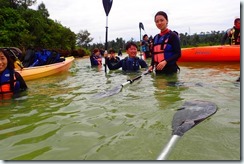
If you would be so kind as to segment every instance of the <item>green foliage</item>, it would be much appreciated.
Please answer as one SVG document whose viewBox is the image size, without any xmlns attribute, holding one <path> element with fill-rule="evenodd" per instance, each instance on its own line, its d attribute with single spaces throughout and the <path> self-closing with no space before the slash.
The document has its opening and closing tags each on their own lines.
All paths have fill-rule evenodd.
<svg viewBox="0 0 244 164">
<path fill-rule="evenodd" d="M 90 56 L 91 53 L 90 50 L 83 48 L 79 48 L 77 49 L 73 51 L 72 51 L 71 55 L 75 57 L 81 57 L 86 56 Z"/>
<path fill-rule="evenodd" d="M 24 39 L 29 35 L 29 34 L 28 30 L 26 30 L 28 27 L 28 23 L 24 20 L 22 19 L 20 14 L 15 10 L 10 8 L 5 8 L 0 10 L 0 22 L 1 20 L 0 27 L 0 46 L 15 46 L 23 44 Z"/>
<path fill-rule="evenodd" d="M 189 35 L 187 33 L 183 34 L 181 33 L 180 35 L 181 47 L 192 47 L 212 45 L 220 45 L 225 32 L 223 30 L 222 32 L 218 31 L 211 31 L 211 33 L 208 32 L 206 33 L 203 32 L 199 34 Z"/>
<path fill-rule="evenodd" d="M 76 41 L 76 37 L 75 33 L 68 28 L 64 27 L 59 23 L 52 20 L 48 18 L 49 14 L 43 3 L 39 6 L 37 11 L 30 9 L 22 7 L 24 2 L 24 1 L 12 1 L 11 0 L 9 4 L 2 0 L 0 0 L 0 4 L 5 5 L 0 7 L 0 22 L 1 20 L 0 27 L 0 46 L 4 47 L 9 46 L 20 47 L 23 51 L 29 47 L 38 48 L 52 49 L 56 49 L 71 50 L 75 48 Z M 35 1 L 25 1 L 26 3 L 31 4 Z M 15 4 L 16 8 L 12 6 Z"/>
<path fill-rule="evenodd" d="M 75 53 L 79 56 L 89 55 L 91 51 L 95 48 L 104 49 L 104 43 L 90 44 L 92 42 L 93 38 L 90 37 L 90 33 L 86 30 L 81 30 L 77 35 L 68 28 L 63 26 L 58 22 L 48 18 L 50 14 L 46 8 L 44 3 L 41 3 L 36 11 L 28 8 L 28 7 L 37 2 L 34 0 L 0 0 L 0 47 L 17 47 L 25 51 L 28 47 L 37 48 L 53 49 L 63 51 L 66 56 Z M 220 44 L 222 38 L 225 32 L 213 31 L 210 32 L 205 33 L 190 35 L 186 34 L 180 34 L 181 46 L 184 47 L 189 47 L 205 45 L 213 45 Z M 126 42 L 123 38 L 115 38 L 117 39 L 108 42 L 108 49 L 113 48 L 117 53 L 120 48 L 124 51 Z M 135 41 L 139 46 L 139 41 L 136 42 L 132 37 L 129 41 Z M 73 51 L 77 48 L 77 53 Z"/>
<path fill-rule="evenodd" d="M 77 38 L 77 44 L 78 46 L 87 48 L 89 43 L 94 39 L 89 37 L 90 35 L 90 33 L 86 30 L 83 31 L 82 29 L 76 36 Z"/>
</svg>

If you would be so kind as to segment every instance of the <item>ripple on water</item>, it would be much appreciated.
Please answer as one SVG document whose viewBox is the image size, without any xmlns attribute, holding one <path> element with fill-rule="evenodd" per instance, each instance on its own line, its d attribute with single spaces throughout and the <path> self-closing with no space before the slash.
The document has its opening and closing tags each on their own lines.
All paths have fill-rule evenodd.
<svg viewBox="0 0 244 164">
<path fill-rule="evenodd" d="M 217 113 L 210 118 L 204 121 L 185 134 L 177 144 L 169 158 L 171 160 L 240 160 L 240 86 L 235 81 L 240 74 L 238 64 L 196 64 L 180 65 L 181 71 L 176 77 L 158 76 L 151 74 L 145 75 L 139 80 L 122 88 L 119 92 L 111 96 L 100 98 L 93 98 L 98 93 L 107 93 L 138 74 L 122 74 L 120 70 L 104 72 L 104 68 L 90 68 L 89 59 L 77 59 L 69 72 L 32 81 L 26 81 L 29 89 L 26 95 L 4 103 L 0 108 L 0 142 L 1 148 L 0 159 L 31 160 L 154 160 L 158 155 L 171 136 L 171 121 L 176 110 L 181 107 L 184 101 L 198 99 L 216 102 L 218 109 Z"/>
</svg>

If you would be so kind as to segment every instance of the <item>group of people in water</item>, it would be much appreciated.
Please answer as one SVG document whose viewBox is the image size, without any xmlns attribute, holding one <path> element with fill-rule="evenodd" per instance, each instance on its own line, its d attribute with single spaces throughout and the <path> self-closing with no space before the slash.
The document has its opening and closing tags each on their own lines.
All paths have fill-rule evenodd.
<svg viewBox="0 0 244 164">
<path fill-rule="evenodd" d="M 126 52 L 128 56 L 120 60 L 120 58 L 115 55 L 115 51 L 113 49 L 109 50 L 109 54 L 104 54 L 106 66 L 111 70 L 122 68 L 123 71 L 127 72 L 134 71 L 132 72 L 138 71 L 142 68 L 144 68 L 151 72 L 154 70 L 156 74 L 165 74 L 169 75 L 174 74 L 180 69 L 177 64 L 177 60 L 181 57 L 181 51 L 180 40 L 176 32 L 172 31 L 168 28 L 168 17 L 166 13 L 162 11 L 160 11 L 155 14 L 154 20 L 157 27 L 161 32 L 152 38 L 151 36 L 149 40 L 147 35 L 144 35 L 143 39 L 146 41 L 142 42 L 141 46 L 146 45 L 150 47 L 144 47 L 143 51 L 146 55 L 146 57 L 151 57 L 151 62 L 149 66 L 142 58 L 137 57 L 138 47 L 136 43 L 132 42 L 128 42 L 126 45 Z M 14 64 L 13 60 L 9 56 L 4 48 L 0 48 L 0 91 L 2 100 L 8 98 L 15 93 L 19 92 L 24 91 L 28 88 L 24 80 L 19 73 L 15 71 Z M 238 17 L 234 22 L 235 26 L 227 31 L 221 43 L 224 44 L 226 39 L 229 38 L 229 44 L 233 44 L 236 45 L 240 44 L 240 20 Z M 102 65 L 102 56 L 99 49 L 95 48 L 93 53 L 90 57 L 90 61 L 92 66 Z M 119 56 L 122 55 L 120 50 Z"/>
<path fill-rule="evenodd" d="M 128 56 L 121 60 L 117 58 L 115 61 L 114 51 L 109 51 L 109 53 L 104 55 L 105 59 L 105 63 L 111 71 L 112 70 L 122 68 L 122 70 L 127 72 L 130 71 L 137 71 L 143 68 L 147 68 L 149 72 L 154 70 L 156 74 L 172 74 L 177 73 L 180 69 L 177 64 L 177 60 L 181 57 L 181 51 L 180 40 L 177 32 L 171 31 L 168 27 L 168 17 L 166 13 L 162 11 L 160 11 L 155 14 L 154 20 L 157 27 L 160 31 L 160 33 L 156 35 L 152 38 L 145 34 L 141 43 L 141 49 L 145 57 L 143 58 L 151 58 L 151 62 L 149 66 L 143 59 L 137 57 L 137 52 L 138 48 L 135 42 L 128 42 L 126 45 L 126 52 Z M 228 37 L 229 40 L 229 44 L 234 45 L 240 45 L 240 18 L 236 18 L 234 22 L 234 27 L 227 30 L 221 42 L 223 46 Z M 95 52 L 91 57 L 91 62 L 93 67 L 94 60 L 98 60 L 96 57 Z M 99 61 L 101 61 L 102 57 L 100 54 Z M 102 63 L 99 64 L 102 65 Z"/>
<path fill-rule="evenodd" d="M 125 47 L 127 52 L 128 56 L 121 60 L 117 59 L 114 63 L 114 57 L 111 57 L 111 53 L 104 55 L 106 64 L 110 70 L 113 70 L 121 68 L 124 72 L 138 71 L 142 68 L 147 68 L 149 72 L 155 70 L 156 74 L 172 74 L 178 72 L 179 68 L 177 64 L 177 60 L 181 57 L 181 53 L 180 40 L 177 34 L 168 29 L 168 17 L 166 13 L 162 11 L 156 13 L 154 19 L 157 27 L 161 32 L 155 36 L 152 41 L 151 45 L 147 45 L 152 47 L 152 54 L 150 51 L 150 47 L 143 46 L 147 48 L 143 51 L 147 53 L 146 56 L 149 57 L 151 56 L 151 62 L 150 67 L 142 58 L 137 57 L 138 47 L 135 42 L 128 42 Z M 103 60 L 101 54 L 96 54 L 96 48 L 93 53 L 90 57 L 91 64 L 93 67 L 96 62 L 98 66 L 103 64 L 99 61 Z M 147 35 L 144 35 L 143 38 L 145 41 L 143 44 L 149 44 L 146 42 L 148 39 L 149 40 Z"/>
</svg>

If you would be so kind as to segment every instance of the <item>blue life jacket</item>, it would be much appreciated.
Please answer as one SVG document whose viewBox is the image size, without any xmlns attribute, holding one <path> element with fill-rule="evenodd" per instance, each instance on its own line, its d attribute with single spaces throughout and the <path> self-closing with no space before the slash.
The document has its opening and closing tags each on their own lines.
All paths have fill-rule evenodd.
<svg viewBox="0 0 244 164">
<path fill-rule="evenodd" d="M 32 65 L 29 66 L 39 66 L 49 64 L 55 63 L 59 62 L 60 58 L 60 54 L 54 51 L 49 51 L 51 50 L 42 49 L 44 50 L 35 52 L 35 59 Z"/>
<path fill-rule="evenodd" d="M 154 61 L 157 63 L 161 62 L 162 60 L 166 60 L 170 58 L 173 54 L 173 50 L 172 45 L 168 44 L 169 36 L 170 38 L 171 31 L 167 33 L 166 34 L 161 36 L 160 34 L 159 36 L 159 34 L 154 37 L 154 51 L 153 49 L 154 55 Z M 175 61 L 172 61 L 166 64 L 171 65 L 175 63 Z"/>
<path fill-rule="evenodd" d="M 142 44 L 141 48 L 142 52 L 146 52 L 149 51 L 149 43 L 148 45 L 147 41 L 143 40 L 142 43 Z"/>
<path fill-rule="evenodd" d="M 139 58 L 137 57 L 134 58 L 126 57 L 123 59 L 122 68 L 122 70 L 127 71 L 138 71 L 140 68 Z"/>
<path fill-rule="evenodd" d="M 13 92 L 12 93 L 16 92 L 20 90 L 20 82 L 16 80 L 16 78 L 14 74 L 14 71 L 10 71 L 9 69 L 5 69 L 2 74 L 0 80 L 1 80 L 0 83 L 0 93 L 9 93 Z"/>
</svg>

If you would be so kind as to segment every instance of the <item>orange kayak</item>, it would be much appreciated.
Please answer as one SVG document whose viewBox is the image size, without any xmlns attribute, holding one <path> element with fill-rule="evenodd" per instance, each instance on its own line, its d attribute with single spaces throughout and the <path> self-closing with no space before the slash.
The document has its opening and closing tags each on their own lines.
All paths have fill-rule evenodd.
<svg viewBox="0 0 244 164">
<path fill-rule="evenodd" d="M 66 56 L 65 61 L 57 63 L 47 65 L 31 67 L 24 68 L 21 70 L 17 70 L 15 71 L 19 72 L 24 79 L 25 80 L 31 80 L 40 78 L 48 76 L 62 72 L 67 71 L 68 71 L 71 66 L 74 59 L 74 58 L 72 55 L 71 57 L 67 57 Z"/>
<path fill-rule="evenodd" d="M 200 47 L 186 48 L 182 48 L 181 52 L 182 54 L 179 60 L 177 61 L 182 62 L 240 62 L 240 46 L 238 45 L 225 45 L 223 46 L 206 46 Z"/>
</svg>

